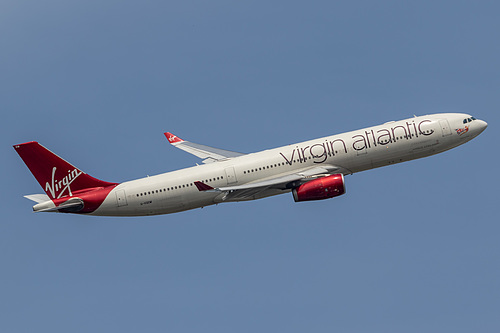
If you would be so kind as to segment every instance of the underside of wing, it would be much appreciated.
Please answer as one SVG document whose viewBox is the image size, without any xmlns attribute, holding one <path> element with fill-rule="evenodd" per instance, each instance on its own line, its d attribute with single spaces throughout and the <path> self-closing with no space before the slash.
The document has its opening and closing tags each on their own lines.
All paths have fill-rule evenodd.
<svg viewBox="0 0 500 333">
<path fill-rule="evenodd" d="M 278 176 L 241 185 L 213 188 L 208 185 L 201 182 L 194 182 L 199 191 L 221 192 L 220 201 L 240 201 L 254 199 L 259 196 L 264 197 L 268 191 L 271 196 L 271 192 L 282 191 L 287 191 L 304 183 L 317 178 L 328 176 L 334 174 L 351 174 L 351 171 L 340 166 L 326 165 L 319 167 L 310 167 L 302 170 L 287 174 L 283 174 Z"/>
<path fill-rule="evenodd" d="M 245 154 L 212 147 L 183 140 L 169 132 L 164 133 L 164 134 L 169 142 L 174 146 L 198 157 L 203 159 L 202 163 L 210 163 L 218 161 L 236 157 L 245 155 Z"/>
</svg>

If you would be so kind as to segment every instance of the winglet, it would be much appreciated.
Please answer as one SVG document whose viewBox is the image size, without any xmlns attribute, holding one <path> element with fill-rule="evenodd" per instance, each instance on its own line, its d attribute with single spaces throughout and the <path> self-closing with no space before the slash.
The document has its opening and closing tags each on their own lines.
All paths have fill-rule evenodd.
<svg viewBox="0 0 500 333">
<path fill-rule="evenodd" d="M 164 134 L 169 142 L 169 143 L 174 144 L 179 143 L 185 141 L 180 138 L 169 132 L 165 132 Z"/>
<path fill-rule="evenodd" d="M 196 187 L 197 187 L 199 191 L 206 191 L 213 190 L 214 188 L 204 183 L 199 181 L 195 181 L 194 183 Z"/>
</svg>

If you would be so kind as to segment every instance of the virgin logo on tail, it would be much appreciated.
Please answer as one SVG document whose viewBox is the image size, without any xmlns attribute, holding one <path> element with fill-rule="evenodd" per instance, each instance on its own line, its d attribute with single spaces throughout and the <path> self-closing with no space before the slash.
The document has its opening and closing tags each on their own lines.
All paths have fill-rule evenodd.
<svg viewBox="0 0 500 333">
<path fill-rule="evenodd" d="M 70 186 L 72 182 L 76 180 L 83 172 L 78 170 L 79 169 L 68 170 L 68 174 L 60 180 L 55 180 L 55 174 L 58 167 L 53 167 L 52 172 L 52 176 L 51 185 L 46 181 L 45 191 L 51 194 L 52 198 L 55 199 L 57 194 L 57 198 L 60 198 L 64 193 L 67 189 L 69 195 L 71 196 L 72 194 Z"/>
</svg>

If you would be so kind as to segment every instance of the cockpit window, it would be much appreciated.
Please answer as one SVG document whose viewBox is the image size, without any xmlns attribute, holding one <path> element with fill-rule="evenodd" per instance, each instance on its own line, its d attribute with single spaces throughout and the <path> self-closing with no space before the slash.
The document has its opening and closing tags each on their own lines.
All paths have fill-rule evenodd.
<svg viewBox="0 0 500 333">
<path fill-rule="evenodd" d="M 469 122 L 471 122 L 477 119 L 473 117 L 469 117 L 471 118 L 467 118 L 463 120 L 464 125 L 465 124 Z"/>
</svg>

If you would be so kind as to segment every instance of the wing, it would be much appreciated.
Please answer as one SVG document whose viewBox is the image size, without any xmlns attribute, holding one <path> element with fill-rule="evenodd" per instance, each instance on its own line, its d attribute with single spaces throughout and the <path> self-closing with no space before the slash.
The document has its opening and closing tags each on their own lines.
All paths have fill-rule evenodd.
<svg viewBox="0 0 500 333">
<path fill-rule="evenodd" d="M 164 134 L 169 142 L 174 146 L 198 157 L 203 159 L 202 163 L 210 163 L 218 161 L 245 155 L 246 154 L 211 147 L 183 140 L 169 132 L 164 133 Z"/>
<path fill-rule="evenodd" d="M 289 190 L 306 182 L 316 178 L 339 173 L 345 174 L 349 174 L 353 173 L 349 170 L 339 166 L 328 165 L 324 165 L 320 167 L 309 167 L 294 173 L 284 174 L 278 176 L 241 185 L 215 188 L 201 182 L 194 182 L 199 191 L 221 192 L 221 201 L 235 201 L 246 200 L 262 194 L 263 192 L 271 190 Z"/>
</svg>

